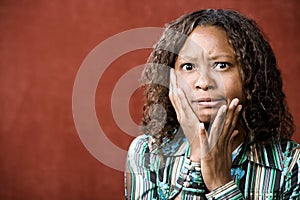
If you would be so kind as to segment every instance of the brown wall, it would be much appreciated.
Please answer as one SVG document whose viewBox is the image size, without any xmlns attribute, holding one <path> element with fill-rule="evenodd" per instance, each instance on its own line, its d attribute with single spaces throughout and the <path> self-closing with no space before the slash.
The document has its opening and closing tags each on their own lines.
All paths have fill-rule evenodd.
<svg viewBox="0 0 300 200">
<path fill-rule="evenodd" d="M 76 131 L 72 115 L 72 90 L 77 71 L 85 58 L 93 48 L 106 39 L 120 32 L 133 28 L 150 26 L 161 27 L 167 22 L 187 12 L 208 7 L 234 8 L 255 19 L 266 32 L 277 57 L 284 79 L 284 88 L 291 111 L 294 116 L 296 125 L 300 127 L 300 78 L 300 44 L 298 39 L 300 15 L 299 9 L 300 1 L 296 0 L 281 1 L 225 0 L 163 0 L 146 1 L 142 0 L 118 1 L 91 0 L 63 1 L 56 0 L 48 1 L 16 1 L 0 0 L 0 95 L 0 199 L 123 199 L 123 173 L 102 164 L 89 153 L 81 141 Z M 109 105 L 113 86 L 126 70 L 144 63 L 150 50 L 143 50 L 126 54 L 117 59 L 99 82 L 96 98 L 96 107 L 99 120 L 108 138 L 116 145 L 126 150 L 133 137 L 124 133 L 115 126 Z M 133 117 L 137 122 L 140 115 L 140 100 L 133 97 L 129 106 Z M 299 132 L 293 138 L 300 143 Z"/>
</svg>

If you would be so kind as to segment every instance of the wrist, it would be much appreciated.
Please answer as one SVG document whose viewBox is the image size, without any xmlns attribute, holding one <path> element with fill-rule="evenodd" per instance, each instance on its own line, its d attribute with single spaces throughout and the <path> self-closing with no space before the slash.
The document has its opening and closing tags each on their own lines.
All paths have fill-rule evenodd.
<svg viewBox="0 0 300 200">
<path fill-rule="evenodd" d="M 200 163 L 201 162 L 200 155 L 200 148 L 194 147 L 194 148 L 191 146 L 189 159 L 193 162 L 194 162 Z"/>
<path fill-rule="evenodd" d="M 191 161 L 193 162 L 200 163 L 201 162 L 200 157 L 201 156 L 195 156 L 191 155 L 190 158 Z"/>
<path fill-rule="evenodd" d="M 195 195 L 204 194 L 207 190 L 201 175 L 200 163 L 198 163 L 191 161 L 189 157 L 186 157 L 183 165 L 178 178 L 176 182 L 182 190 L 182 193 L 186 195 L 187 194 L 191 194 Z"/>
<path fill-rule="evenodd" d="M 217 180 L 212 184 L 209 186 L 207 186 L 208 190 L 212 192 L 213 191 L 214 191 L 223 186 L 231 182 L 232 180 L 230 176 L 229 178 L 225 178 L 221 180 Z"/>
</svg>

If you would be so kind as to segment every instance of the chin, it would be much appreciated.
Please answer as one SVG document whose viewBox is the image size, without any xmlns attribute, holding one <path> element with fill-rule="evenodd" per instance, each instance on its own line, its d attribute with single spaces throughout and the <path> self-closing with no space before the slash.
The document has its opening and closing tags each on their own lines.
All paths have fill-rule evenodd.
<svg viewBox="0 0 300 200">
<path fill-rule="evenodd" d="M 216 114 L 217 113 L 207 113 L 205 114 L 199 114 L 198 117 L 200 121 L 201 122 L 202 122 L 206 124 L 207 124 L 211 123 L 214 118 L 215 118 Z"/>
<path fill-rule="evenodd" d="M 200 121 L 201 122 L 206 123 L 206 124 L 211 122 L 212 117 L 210 116 L 198 116 L 198 117 Z"/>
</svg>

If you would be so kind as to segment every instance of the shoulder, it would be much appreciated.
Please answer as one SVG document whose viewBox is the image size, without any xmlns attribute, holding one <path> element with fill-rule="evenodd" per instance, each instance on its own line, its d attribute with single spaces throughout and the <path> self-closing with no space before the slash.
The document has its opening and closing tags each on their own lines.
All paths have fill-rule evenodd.
<svg viewBox="0 0 300 200">
<path fill-rule="evenodd" d="M 300 173 L 300 145 L 297 143 L 293 141 L 288 141 L 285 146 L 286 147 L 285 150 L 283 148 L 283 155 L 284 159 L 282 167 L 282 173 L 285 177 L 285 182 L 290 185 L 290 188 L 294 188 L 294 190 L 299 190 L 300 181 L 299 177 Z"/>
<path fill-rule="evenodd" d="M 294 157 L 296 156 L 296 158 L 297 156 L 299 161 L 300 155 L 300 144 L 294 141 L 288 141 L 286 145 L 285 151 L 284 149 L 285 154 L 288 154 Z"/>
<path fill-rule="evenodd" d="M 292 140 L 288 140 L 290 141 L 280 143 L 283 150 L 295 151 L 296 150 L 300 148 L 300 144 Z"/>
<path fill-rule="evenodd" d="M 267 152 L 271 151 L 272 152 L 277 154 L 275 155 L 281 155 L 285 156 L 289 155 L 290 156 L 295 154 L 295 152 L 299 151 L 300 147 L 300 144 L 292 140 L 285 141 L 281 141 L 277 142 L 274 140 L 272 140 L 272 141 L 270 144 L 266 145 L 263 146 L 263 150 L 264 150 Z"/>
<path fill-rule="evenodd" d="M 284 157 L 289 157 L 290 159 L 293 158 L 299 161 L 300 155 L 300 144 L 296 143 L 298 142 L 292 141 L 291 140 L 280 144 L 282 151 Z"/>
<path fill-rule="evenodd" d="M 137 137 L 136 137 L 131 143 L 127 153 L 127 166 L 130 171 L 135 172 L 139 172 L 143 171 L 148 170 L 148 166 L 150 161 L 149 144 L 148 140 L 150 136 L 145 135 L 141 135 Z"/>
<path fill-rule="evenodd" d="M 275 142 L 277 141 L 273 140 L 269 144 L 263 145 L 259 153 L 258 150 L 254 148 L 254 152 L 249 154 L 248 157 L 249 160 L 255 163 L 263 166 L 268 167 L 274 168 L 282 170 L 282 168 L 286 168 L 287 166 L 292 164 L 294 166 L 295 163 L 299 163 L 300 153 L 300 146 L 297 142 L 289 140 L 290 141 L 281 141 Z"/>
<path fill-rule="evenodd" d="M 273 152 L 274 152 L 278 155 L 282 155 L 282 156 L 285 161 L 287 157 L 288 159 L 286 160 L 294 159 L 299 160 L 300 144 L 297 143 L 297 142 L 290 140 L 286 141 L 277 143 L 272 143 L 274 144 L 270 146 L 273 148 L 271 148 Z"/>
<path fill-rule="evenodd" d="M 128 152 L 130 154 L 136 154 L 145 153 L 149 151 L 149 137 L 151 136 L 145 135 L 139 135 L 141 136 L 137 136 L 131 143 L 129 147 Z"/>
<path fill-rule="evenodd" d="M 291 174 L 296 174 L 300 173 L 300 146 L 297 142 L 293 141 L 288 141 L 281 144 L 283 158 L 282 171 L 284 175 L 288 174 L 293 175 Z"/>
</svg>

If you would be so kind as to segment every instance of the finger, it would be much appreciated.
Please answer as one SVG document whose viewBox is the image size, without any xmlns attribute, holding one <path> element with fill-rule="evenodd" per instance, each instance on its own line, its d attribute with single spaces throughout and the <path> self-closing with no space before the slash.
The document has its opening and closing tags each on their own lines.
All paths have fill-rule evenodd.
<svg viewBox="0 0 300 200">
<path fill-rule="evenodd" d="M 200 131 L 198 132 L 200 132 L 199 136 L 200 146 L 200 159 L 202 159 L 210 152 L 210 148 L 208 140 L 208 134 L 205 128 L 204 123 L 200 123 L 199 127 Z"/>
<path fill-rule="evenodd" d="M 239 114 L 242 108 L 242 105 L 238 105 L 236 109 L 235 110 L 232 122 L 231 130 L 230 128 L 229 133 L 232 133 L 229 138 L 227 143 L 226 143 L 228 146 L 231 153 L 232 153 L 233 149 L 233 146 L 234 140 L 238 134 L 239 132 L 239 131 L 235 129 L 238 119 Z"/>
<path fill-rule="evenodd" d="M 229 151 L 232 155 L 233 150 L 234 151 L 233 147 L 234 143 L 234 140 L 239 133 L 239 131 L 238 130 L 234 130 L 232 133 L 230 138 L 228 148 L 229 146 Z"/>
<path fill-rule="evenodd" d="M 220 140 L 221 140 L 223 144 L 224 141 L 227 145 L 230 138 L 232 132 L 235 128 L 236 124 L 236 120 L 238 120 L 233 116 L 235 116 L 235 112 L 239 102 L 239 99 L 236 98 L 232 100 L 229 105 L 225 120 L 221 137 L 220 136 Z"/>
<path fill-rule="evenodd" d="M 177 87 L 176 86 L 176 77 L 174 73 L 174 69 L 171 68 L 170 70 L 170 74 L 169 89 L 169 95 L 170 99 L 174 101 L 173 97 L 174 93 L 174 91 Z"/>
<path fill-rule="evenodd" d="M 192 143 L 199 132 L 199 122 L 198 118 L 195 114 L 186 95 L 182 89 L 178 87 L 177 80 L 178 82 L 178 77 L 174 69 L 170 69 L 170 87 L 169 96 L 172 104 L 176 112 L 177 118 L 182 127 L 184 131 L 184 133 L 189 142 Z"/>
<path fill-rule="evenodd" d="M 180 101 L 176 92 L 177 87 L 176 84 L 176 76 L 174 71 L 175 70 L 171 68 L 170 71 L 170 75 L 169 92 L 169 98 L 173 106 L 177 116 L 178 121 L 180 122 L 182 118 L 181 115 L 181 108 Z"/>
<path fill-rule="evenodd" d="M 223 129 L 223 125 L 225 120 L 224 121 L 226 114 L 227 107 L 228 106 L 224 105 L 220 107 L 215 118 L 209 131 L 209 140 L 210 148 L 212 149 L 215 145 L 219 139 Z"/>
<path fill-rule="evenodd" d="M 176 84 L 177 80 L 176 75 L 174 69 L 171 68 L 170 71 L 170 75 L 169 92 L 169 97 L 172 104 L 176 111 L 177 109 L 177 111 L 181 108 L 180 103 L 180 98 L 178 97 L 177 88 L 177 82 Z"/>
<path fill-rule="evenodd" d="M 234 112 L 239 102 L 239 99 L 235 98 L 236 99 L 233 99 L 230 103 L 228 107 L 228 110 L 224 126 L 225 129 L 226 127 L 226 129 L 231 127 L 232 123 L 232 119 L 233 119 Z"/>
<path fill-rule="evenodd" d="M 240 99 L 237 98 L 233 99 L 230 103 L 228 110 L 228 115 L 230 115 L 228 118 L 229 121 L 232 121 L 235 113 L 236 112 L 236 108 L 237 108 L 239 104 L 239 100 Z"/>
<path fill-rule="evenodd" d="M 242 105 L 239 105 L 235 103 L 235 105 L 233 105 L 233 110 L 231 114 L 231 124 L 227 127 L 227 131 L 228 135 L 226 138 L 225 144 L 229 144 L 231 139 L 231 134 L 233 134 L 233 133 L 236 128 L 236 127 L 238 120 L 239 114 L 242 108 Z"/>
<path fill-rule="evenodd" d="M 199 122 L 198 118 L 191 107 L 189 102 L 185 94 L 181 88 L 177 88 L 177 93 L 178 101 L 180 101 L 182 118 L 182 123 L 184 123 L 184 127 L 188 127 L 189 131 L 184 133 L 189 141 L 193 143 L 194 139 L 199 132 Z"/>
<path fill-rule="evenodd" d="M 173 68 L 171 68 L 170 71 L 170 77 L 169 90 L 172 91 L 175 89 L 177 89 L 177 78 L 175 72 Z"/>
<path fill-rule="evenodd" d="M 169 97 L 172 104 L 175 110 L 177 117 L 178 121 L 182 124 L 186 124 L 187 120 L 192 121 L 194 121 L 194 123 L 198 123 L 198 119 L 194 113 L 194 112 L 190 105 L 189 101 L 181 88 L 178 88 L 176 83 L 177 77 L 175 71 L 171 68 L 170 75 L 170 86 L 171 90 L 169 92 Z M 190 135 L 188 139 L 190 140 L 194 139 L 195 132 L 192 133 L 186 133 L 189 134 L 194 134 L 194 135 Z M 192 125 L 195 126 L 195 124 Z"/>
<path fill-rule="evenodd" d="M 170 94 L 169 92 L 169 98 L 173 106 L 176 113 L 177 118 L 178 122 L 180 122 L 181 124 L 182 118 L 182 110 L 181 106 L 180 101 L 176 93 L 175 92 L 171 92 Z"/>
<path fill-rule="evenodd" d="M 184 92 L 186 96 L 186 97 L 190 97 L 187 99 L 194 99 L 197 97 L 195 97 L 193 89 L 192 89 L 190 84 L 188 83 L 186 78 L 181 74 L 180 73 L 176 73 L 177 87 L 177 88 L 181 88 Z M 190 101 L 190 106 L 194 109 L 196 110 L 196 107 L 197 106 L 193 107 L 193 103 L 192 105 Z"/>
<path fill-rule="evenodd" d="M 178 87 L 177 80 L 177 76 L 173 68 L 172 70 L 171 68 L 170 73 L 170 86 L 172 91 L 171 93 L 176 96 L 176 101 L 177 99 L 179 103 L 180 101 L 181 108 L 184 112 L 185 110 L 186 116 L 188 116 L 192 113 L 190 112 L 194 112 L 186 95 L 181 88 Z"/>
<path fill-rule="evenodd" d="M 188 94 L 192 94 L 193 92 L 191 88 L 184 77 L 183 77 L 172 68 L 170 71 L 170 87 L 173 92 L 176 93 L 179 98 L 184 104 L 183 106 L 190 111 L 190 109 L 194 112 L 195 112 L 191 104 L 187 97 Z M 193 113 L 195 114 L 197 113 Z M 184 91 L 186 92 L 183 92 Z"/>
<path fill-rule="evenodd" d="M 173 85 L 174 79 L 173 74 L 173 70 L 171 67 L 170 71 L 170 75 L 169 86 L 169 95 L 170 99 L 173 98 L 173 92 L 174 88 Z"/>
<path fill-rule="evenodd" d="M 242 108 L 242 105 L 238 105 L 235 110 L 233 115 L 231 129 L 228 131 L 232 132 L 235 128 L 236 127 L 239 115 Z"/>
<path fill-rule="evenodd" d="M 178 97 L 181 103 L 183 111 L 188 115 L 192 114 L 193 113 L 194 113 L 192 108 L 191 107 L 191 106 L 188 99 L 187 98 L 185 94 L 181 88 L 177 88 L 176 92 L 177 92 Z"/>
</svg>

